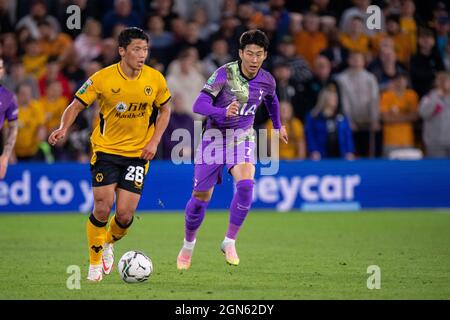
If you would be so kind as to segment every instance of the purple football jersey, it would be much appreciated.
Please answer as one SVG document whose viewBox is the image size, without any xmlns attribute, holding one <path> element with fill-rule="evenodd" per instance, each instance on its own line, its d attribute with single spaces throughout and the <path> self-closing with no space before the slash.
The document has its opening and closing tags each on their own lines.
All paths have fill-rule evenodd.
<svg viewBox="0 0 450 320">
<path fill-rule="evenodd" d="M 239 116 L 226 118 L 228 117 L 224 116 L 211 118 L 209 116 L 206 129 L 212 128 L 216 128 L 220 130 L 231 129 L 247 129 L 253 126 L 254 119 L 257 108 L 263 103 L 270 108 L 274 107 L 279 108 L 275 90 L 276 86 L 273 76 L 267 71 L 261 68 L 254 78 L 248 79 L 242 72 L 240 68 L 240 62 L 237 61 L 226 64 L 221 67 L 209 78 L 202 91 L 213 98 L 213 106 L 217 108 L 225 108 L 236 99 L 240 104 Z M 278 125 L 274 123 L 274 128 Z"/>
<path fill-rule="evenodd" d="M 17 103 L 15 97 L 12 93 L 2 86 L 0 84 L 0 130 L 3 126 L 6 118 L 8 121 L 12 121 L 17 120 L 18 116 L 18 108 Z"/>
</svg>

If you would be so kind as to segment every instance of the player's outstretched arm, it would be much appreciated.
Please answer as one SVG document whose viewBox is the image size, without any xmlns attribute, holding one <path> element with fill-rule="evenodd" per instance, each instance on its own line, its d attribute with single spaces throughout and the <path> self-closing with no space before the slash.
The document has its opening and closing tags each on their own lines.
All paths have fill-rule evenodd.
<svg viewBox="0 0 450 320">
<path fill-rule="evenodd" d="M 8 163 L 8 161 L 10 157 L 16 141 L 16 139 L 18 132 L 18 121 L 16 120 L 17 121 L 12 121 L 8 123 L 8 131 L 4 148 L 3 147 L 3 152 L 0 156 L 0 180 L 4 178 L 6 174 Z"/>
<path fill-rule="evenodd" d="M 273 128 L 279 133 L 279 137 L 286 145 L 288 142 L 288 135 L 285 126 L 281 125 L 280 114 L 280 107 L 278 98 L 275 93 L 270 97 L 265 99 L 265 104 L 273 125 Z"/>
<path fill-rule="evenodd" d="M 65 136 L 67 131 L 71 126 L 77 117 L 80 112 L 86 108 L 78 99 L 74 99 L 70 105 L 66 108 L 62 116 L 61 120 L 60 127 L 51 133 L 48 139 L 49 144 L 54 145 L 60 140 L 62 140 Z"/>
<path fill-rule="evenodd" d="M 160 141 L 162 136 L 168 125 L 171 113 L 171 109 L 169 103 L 159 108 L 158 117 L 155 124 L 155 130 L 153 136 L 144 148 L 140 157 L 141 158 L 147 160 L 152 160 L 156 153 L 158 145 Z"/>
</svg>

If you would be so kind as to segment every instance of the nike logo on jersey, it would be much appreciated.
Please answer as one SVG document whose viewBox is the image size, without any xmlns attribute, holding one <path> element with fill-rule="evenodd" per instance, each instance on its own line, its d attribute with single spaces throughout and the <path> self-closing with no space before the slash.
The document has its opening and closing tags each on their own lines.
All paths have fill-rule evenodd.
<svg viewBox="0 0 450 320">
<path fill-rule="evenodd" d="M 120 88 L 116 89 L 113 89 L 111 88 L 112 93 L 114 94 L 118 94 L 119 93 L 121 89 Z"/>
</svg>

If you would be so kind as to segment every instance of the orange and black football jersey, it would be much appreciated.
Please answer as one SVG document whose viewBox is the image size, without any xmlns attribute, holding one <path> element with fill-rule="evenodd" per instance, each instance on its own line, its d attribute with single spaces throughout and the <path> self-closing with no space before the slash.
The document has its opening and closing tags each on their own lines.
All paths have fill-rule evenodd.
<svg viewBox="0 0 450 320">
<path fill-rule="evenodd" d="M 74 97 L 87 106 L 98 100 L 100 108 L 100 120 L 90 137 L 94 154 L 91 162 L 95 164 L 95 152 L 100 151 L 106 153 L 119 155 L 127 157 L 139 157 L 144 147 L 150 140 L 154 131 L 154 120 L 152 116 L 153 108 L 158 108 L 169 102 L 170 94 L 165 79 L 159 71 L 145 65 L 138 76 L 134 79 L 129 79 L 122 70 L 119 62 L 101 70 L 90 77 L 78 91 Z"/>
</svg>

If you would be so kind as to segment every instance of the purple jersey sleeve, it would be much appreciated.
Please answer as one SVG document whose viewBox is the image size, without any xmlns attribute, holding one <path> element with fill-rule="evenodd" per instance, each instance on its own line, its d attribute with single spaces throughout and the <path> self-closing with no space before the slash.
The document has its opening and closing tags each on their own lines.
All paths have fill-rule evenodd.
<svg viewBox="0 0 450 320">
<path fill-rule="evenodd" d="M 202 92 L 203 92 L 209 95 L 213 98 L 217 97 L 220 92 L 223 88 L 227 81 L 227 74 L 224 66 L 222 66 L 213 73 L 207 81 L 202 90 Z"/>
<path fill-rule="evenodd" d="M 15 97 L 14 95 L 11 99 L 11 101 L 10 105 L 6 111 L 6 118 L 7 118 L 9 122 L 14 121 L 18 119 L 18 107 L 17 102 Z"/>
<path fill-rule="evenodd" d="M 196 113 L 206 116 L 216 117 L 221 116 L 221 117 L 226 116 L 226 111 L 228 111 L 224 108 L 218 108 L 213 106 L 213 100 L 211 96 L 203 91 L 202 91 L 194 103 L 193 107 L 193 111 Z"/>
<path fill-rule="evenodd" d="M 221 67 L 215 71 L 207 81 L 202 90 L 200 94 L 197 98 L 193 106 L 193 112 L 206 116 L 217 117 L 222 117 L 226 116 L 226 108 L 218 108 L 213 105 L 213 101 L 218 95 L 226 83 L 227 77 L 224 67 Z"/>
<path fill-rule="evenodd" d="M 267 109 L 273 125 L 274 130 L 275 129 L 281 129 L 280 110 L 279 101 L 276 94 L 276 84 L 274 78 L 273 80 L 273 90 L 271 94 L 266 95 L 264 99 L 264 103 Z"/>
</svg>

